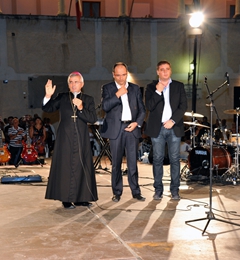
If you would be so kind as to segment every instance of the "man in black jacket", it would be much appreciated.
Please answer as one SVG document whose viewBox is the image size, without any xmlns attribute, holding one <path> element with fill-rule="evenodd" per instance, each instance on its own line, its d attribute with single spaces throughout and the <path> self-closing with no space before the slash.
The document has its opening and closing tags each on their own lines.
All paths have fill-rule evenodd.
<svg viewBox="0 0 240 260">
<path fill-rule="evenodd" d="M 181 137 L 184 136 L 184 130 L 183 117 L 187 107 L 187 99 L 183 83 L 171 79 L 171 64 L 167 61 L 160 61 L 157 66 L 157 74 L 160 80 L 154 81 L 148 85 L 145 94 L 146 107 L 149 111 L 149 117 L 147 122 L 145 134 L 149 135 L 151 137 L 153 148 L 153 169 L 155 193 L 153 197 L 156 201 L 162 199 L 163 189 L 163 185 L 162 181 L 163 173 L 163 161 L 165 153 L 165 145 L 167 142 L 170 162 L 170 172 L 171 176 L 170 191 L 172 195 L 172 199 L 180 199 L 179 193 L 180 179 L 180 147 Z"/>
<path fill-rule="evenodd" d="M 110 146 L 112 157 L 112 183 L 113 197 L 112 199 L 115 203 L 119 201 L 122 194 L 123 188 L 121 165 L 124 151 L 126 151 L 128 174 L 128 180 L 132 193 L 133 198 L 143 201 L 146 199 L 142 197 L 138 181 L 138 173 L 137 162 L 139 138 L 141 137 L 141 126 L 143 123 L 145 115 L 145 106 L 144 106 L 140 89 L 138 85 L 128 82 L 127 81 L 128 70 L 126 64 L 119 62 L 114 65 L 112 73 L 113 75 L 114 81 L 103 86 L 102 89 L 102 108 L 107 113 L 101 130 L 102 137 L 110 139 Z"/>
</svg>

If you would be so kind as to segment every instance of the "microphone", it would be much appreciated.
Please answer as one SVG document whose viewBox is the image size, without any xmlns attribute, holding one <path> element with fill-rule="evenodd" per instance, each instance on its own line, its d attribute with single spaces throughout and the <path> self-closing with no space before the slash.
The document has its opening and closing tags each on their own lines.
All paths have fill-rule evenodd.
<svg viewBox="0 0 240 260">
<path fill-rule="evenodd" d="M 78 93 L 77 92 L 73 92 L 74 98 L 76 98 Z M 76 107 L 76 105 L 73 106 Z"/>
<path fill-rule="evenodd" d="M 228 72 L 225 73 L 226 81 L 226 82 L 229 87 L 230 79 L 229 81 L 229 76 Z"/>
</svg>

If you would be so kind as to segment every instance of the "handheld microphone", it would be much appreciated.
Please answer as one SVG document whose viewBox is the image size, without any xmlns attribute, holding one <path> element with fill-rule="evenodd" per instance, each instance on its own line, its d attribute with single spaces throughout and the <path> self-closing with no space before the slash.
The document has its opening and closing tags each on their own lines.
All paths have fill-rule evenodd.
<svg viewBox="0 0 240 260">
<path fill-rule="evenodd" d="M 229 76 L 228 72 L 225 73 L 226 81 L 227 85 L 229 86 L 230 83 Z"/>
<path fill-rule="evenodd" d="M 76 98 L 78 93 L 77 92 L 73 92 L 74 98 Z M 76 107 L 76 105 L 73 106 Z"/>
</svg>

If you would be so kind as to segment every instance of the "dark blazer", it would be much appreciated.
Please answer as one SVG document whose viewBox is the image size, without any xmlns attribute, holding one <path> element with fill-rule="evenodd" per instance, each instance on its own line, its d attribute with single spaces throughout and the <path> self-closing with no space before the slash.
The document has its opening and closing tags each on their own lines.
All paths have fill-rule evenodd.
<svg viewBox="0 0 240 260">
<path fill-rule="evenodd" d="M 161 121 L 164 105 L 164 96 L 156 93 L 156 86 L 158 82 L 156 79 L 152 83 L 148 84 L 145 94 L 145 102 L 147 110 L 149 110 L 149 115 L 146 126 L 145 134 L 155 138 L 159 135 L 162 123 Z M 183 83 L 173 80 L 170 84 L 170 103 L 172 110 L 172 116 L 171 118 L 175 123 L 173 127 L 174 132 L 177 137 L 184 136 L 184 131 L 183 116 L 187 109 L 187 99 Z"/>
<path fill-rule="evenodd" d="M 121 98 L 117 98 L 116 93 L 118 89 L 115 82 L 111 82 L 102 86 L 102 108 L 106 113 L 101 131 L 102 137 L 111 139 L 115 139 L 118 137 L 121 127 L 122 105 Z M 136 127 L 133 131 L 134 136 L 137 138 L 141 138 L 141 126 L 144 120 L 146 110 L 142 99 L 142 95 L 139 86 L 133 83 L 129 83 L 128 90 L 128 99 L 132 116 L 132 122 L 137 122 L 139 127 Z"/>
</svg>

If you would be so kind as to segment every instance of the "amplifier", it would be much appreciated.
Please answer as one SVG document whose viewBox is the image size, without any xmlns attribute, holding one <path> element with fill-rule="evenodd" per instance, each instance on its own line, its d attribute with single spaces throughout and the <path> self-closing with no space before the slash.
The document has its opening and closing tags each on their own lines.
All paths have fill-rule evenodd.
<svg viewBox="0 0 240 260">
<path fill-rule="evenodd" d="M 1 183 L 7 184 L 11 183 L 15 183 L 22 182 L 22 183 L 29 182 L 42 182 L 42 179 L 40 175 L 36 175 L 20 176 L 12 176 L 8 175 L 10 176 L 3 176 L 1 179 Z"/>
</svg>

